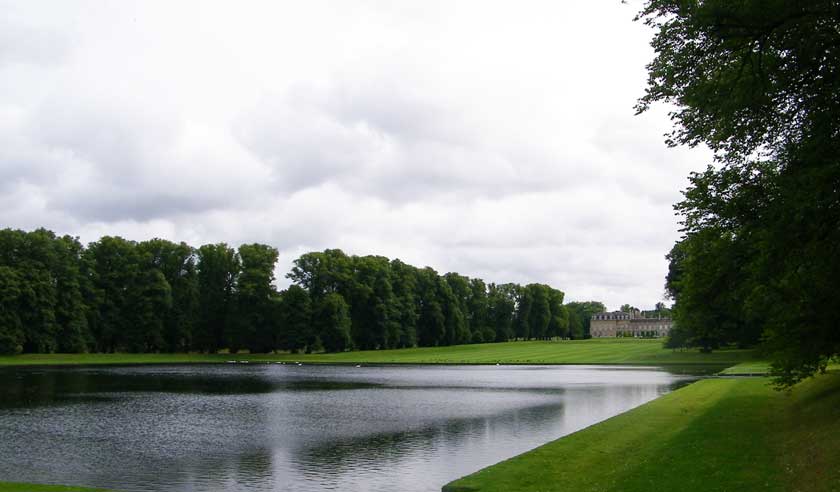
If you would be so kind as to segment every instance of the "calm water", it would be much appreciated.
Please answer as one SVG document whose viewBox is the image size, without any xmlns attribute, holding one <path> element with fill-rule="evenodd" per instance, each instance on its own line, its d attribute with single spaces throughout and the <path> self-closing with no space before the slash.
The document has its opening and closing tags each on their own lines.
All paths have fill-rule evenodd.
<svg viewBox="0 0 840 492">
<path fill-rule="evenodd" d="M 155 366 L 98 368 L 0 369 L 0 480 L 89 485 L 130 491 L 439 491 L 442 484 L 639 405 L 695 378 L 652 368 L 627 368 L 596 366 L 369 366 L 229 365 Z"/>
</svg>

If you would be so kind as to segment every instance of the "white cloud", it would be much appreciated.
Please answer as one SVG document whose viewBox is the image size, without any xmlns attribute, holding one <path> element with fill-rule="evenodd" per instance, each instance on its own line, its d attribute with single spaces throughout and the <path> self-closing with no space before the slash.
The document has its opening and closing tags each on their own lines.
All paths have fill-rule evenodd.
<svg viewBox="0 0 840 492">
<path fill-rule="evenodd" d="M 301 252 L 335 246 L 355 254 L 380 254 L 496 282 L 546 282 L 565 290 L 569 300 L 599 299 L 614 307 L 625 302 L 648 307 L 661 298 L 666 254 L 679 232 L 671 209 L 690 169 L 699 169 L 709 157 L 703 150 L 666 149 L 661 136 L 671 125 L 662 109 L 636 118 L 632 107 L 644 89 L 649 31 L 631 20 L 636 7 L 614 2 L 367 2 L 149 2 L 135 3 L 6 1 L 0 33 L 0 225 L 30 229 L 41 226 L 93 240 L 107 233 L 138 239 L 161 236 L 193 243 L 262 241 L 281 248 L 280 277 Z"/>
</svg>

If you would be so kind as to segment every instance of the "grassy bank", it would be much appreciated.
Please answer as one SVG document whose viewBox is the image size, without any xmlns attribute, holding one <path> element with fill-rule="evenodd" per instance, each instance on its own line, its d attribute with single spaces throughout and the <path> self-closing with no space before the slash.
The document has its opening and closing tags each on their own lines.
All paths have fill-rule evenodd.
<svg viewBox="0 0 840 492">
<path fill-rule="evenodd" d="M 753 360 L 740 363 L 729 367 L 719 373 L 723 375 L 768 375 L 771 371 L 771 366 L 770 362 L 757 360 Z M 827 371 L 840 371 L 840 361 L 830 361 L 827 367 Z"/>
<path fill-rule="evenodd" d="M 723 370 L 720 374 L 725 375 L 766 375 L 770 373 L 771 368 L 769 362 L 755 360 L 757 361 L 747 361 L 729 367 Z"/>
<path fill-rule="evenodd" d="M 79 487 L 64 486 L 58 485 L 43 485 L 19 483 L 0 482 L 0 492 L 106 492 L 105 490 Z"/>
<path fill-rule="evenodd" d="M 840 491 L 840 388 L 840 372 L 830 372 L 799 384 L 790 393 L 773 391 L 767 378 L 702 380 L 628 412 L 444 486 L 445 492 L 538 491 L 606 491 L 643 492 L 659 490 L 703 491 Z"/>
<path fill-rule="evenodd" d="M 78 354 L 31 354 L 0 357 L 0 365 L 138 364 L 177 363 L 221 363 L 231 360 L 258 362 L 271 361 L 319 363 L 407 363 L 430 364 L 438 363 L 455 364 L 624 364 L 669 365 L 694 364 L 712 364 L 731 365 L 750 360 L 753 352 L 746 350 L 723 350 L 704 355 L 696 350 L 676 351 L 662 348 L 662 340 L 626 339 L 591 339 L 571 341 L 534 341 L 369 351 L 361 351 L 327 354 Z"/>
</svg>

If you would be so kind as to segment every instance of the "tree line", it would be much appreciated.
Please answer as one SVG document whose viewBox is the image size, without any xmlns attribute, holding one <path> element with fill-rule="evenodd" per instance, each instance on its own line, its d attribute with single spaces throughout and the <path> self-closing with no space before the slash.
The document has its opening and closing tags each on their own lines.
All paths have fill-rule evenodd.
<svg viewBox="0 0 840 492">
<path fill-rule="evenodd" d="M 603 309 L 603 303 L 564 303 L 564 292 L 543 284 L 495 284 L 453 273 L 439 274 L 430 267 L 420 268 L 380 256 L 350 256 L 337 249 L 307 253 L 296 259 L 288 277 L 294 283 L 280 292 L 274 286 L 278 250 L 265 244 L 242 244 L 237 250 L 223 243 L 194 247 L 161 239 L 136 242 L 108 235 L 84 247 L 77 238 L 57 235 L 45 229 L 30 231 L 0 229 L 0 353 L 105 352 L 216 352 L 220 350 L 261 352 L 378 349 L 506 341 L 514 339 L 585 338 L 592 313 Z"/>
</svg>

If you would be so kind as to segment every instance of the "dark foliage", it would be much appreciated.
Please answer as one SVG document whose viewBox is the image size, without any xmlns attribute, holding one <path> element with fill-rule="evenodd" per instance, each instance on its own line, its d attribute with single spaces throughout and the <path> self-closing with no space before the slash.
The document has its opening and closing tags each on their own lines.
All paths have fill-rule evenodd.
<svg viewBox="0 0 840 492">
<path fill-rule="evenodd" d="M 186 244 L 154 239 L 137 243 L 118 237 L 105 237 L 84 247 L 75 239 L 41 229 L 30 232 L 0 229 L 0 353 L 41 352 L 137 352 L 247 350 L 251 352 L 377 349 L 503 341 L 518 338 L 568 337 L 569 313 L 563 303 L 564 293 L 545 285 L 489 284 L 454 273 L 440 275 L 431 268 L 420 268 L 379 256 L 349 256 L 336 249 L 303 254 L 287 276 L 295 283 L 279 293 L 274 284 L 278 250 L 263 244 L 246 244 L 234 249 L 223 243 L 204 245 L 196 249 Z"/>
<path fill-rule="evenodd" d="M 685 235 L 668 256 L 671 263 L 666 288 L 674 300 L 679 339 L 671 345 L 694 345 L 709 350 L 724 343 L 751 345 L 760 341 L 771 358 L 778 383 L 786 387 L 826 367 L 828 360 L 840 352 L 840 335 L 834 315 L 840 300 L 836 287 L 840 266 L 840 2 L 834 0 L 755 0 L 735 2 L 727 0 L 649 0 L 639 17 L 657 31 L 652 44 L 657 55 L 649 67 L 648 93 L 640 100 L 639 112 L 658 100 L 673 103 L 677 108 L 671 115 L 675 125 L 669 144 L 706 145 L 716 153 L 716 165 L 691 176 L 691 185 L 675 209 L 682 215 Z"/>
</svg>

